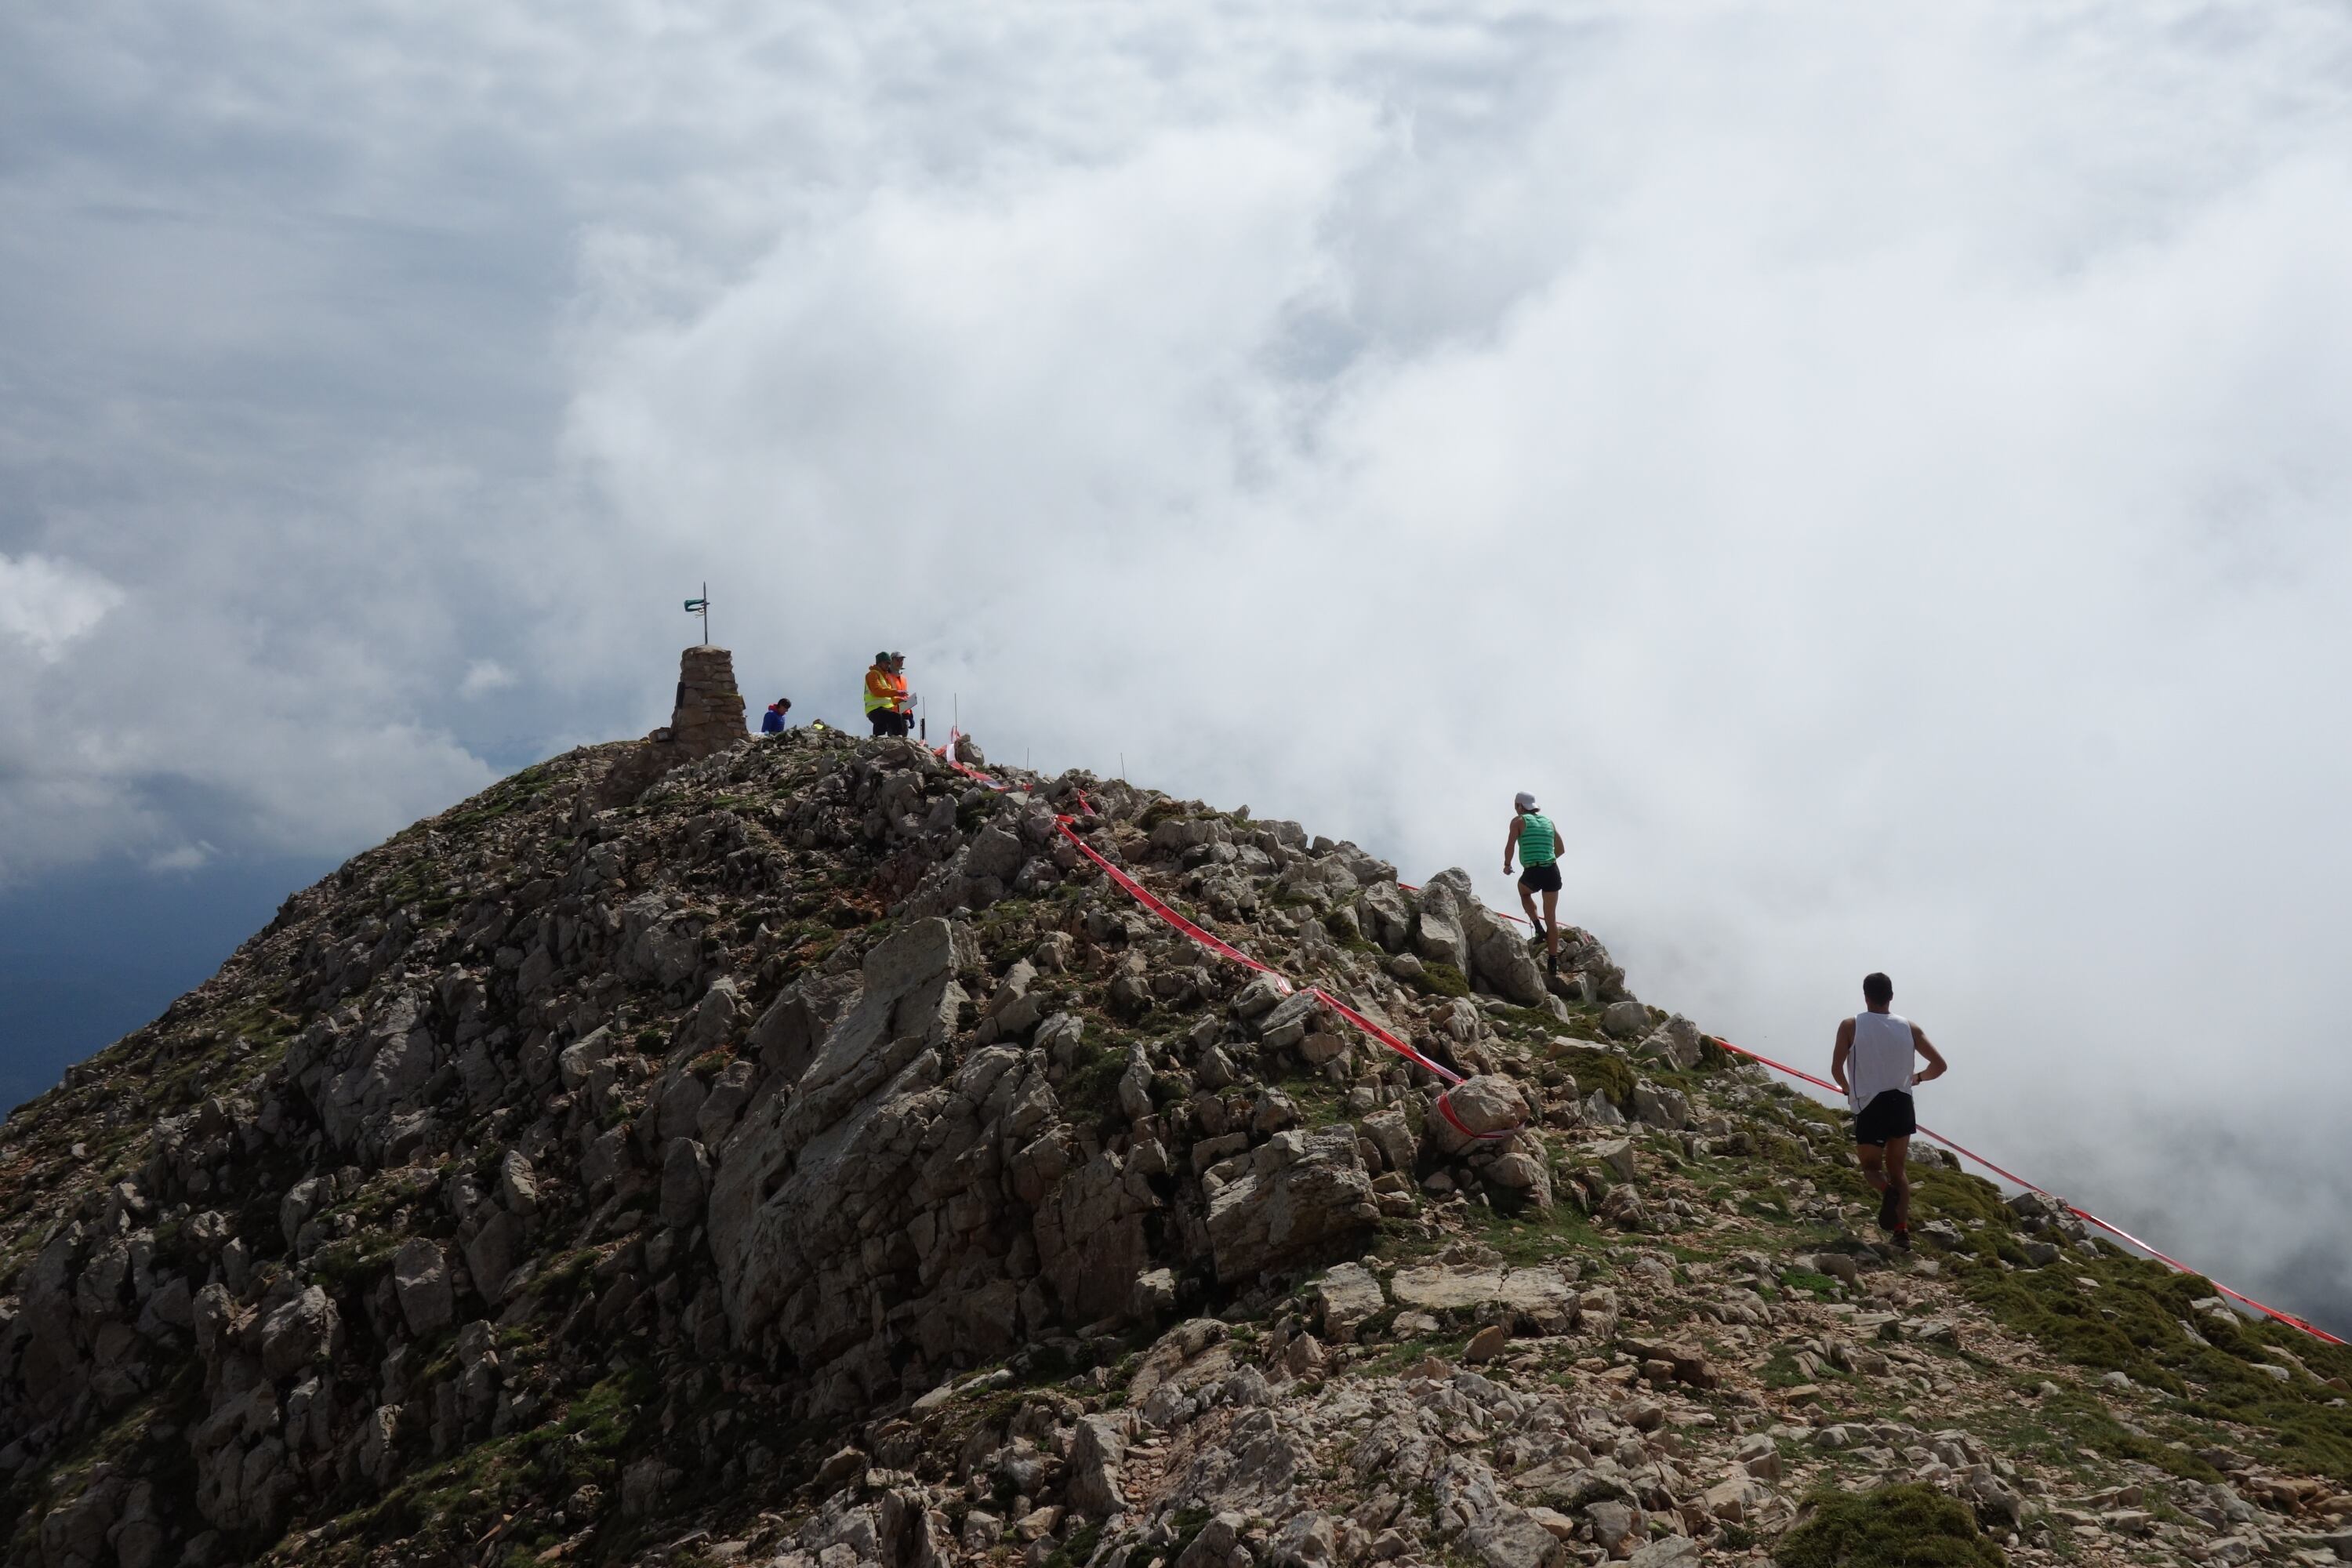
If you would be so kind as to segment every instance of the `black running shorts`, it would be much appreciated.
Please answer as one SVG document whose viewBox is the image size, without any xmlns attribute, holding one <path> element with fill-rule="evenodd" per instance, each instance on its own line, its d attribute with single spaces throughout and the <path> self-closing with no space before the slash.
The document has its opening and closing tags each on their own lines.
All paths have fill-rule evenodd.
<svg viewBox="0 0 2352 1568">
<path fill-rule="evenodd" d="M 1557 862 L 1544 865 L 1525 867 L 1519 879 L 1520 887 L 1531 892 L 1559 892 L 1562 888 L 1562 880 Z"/>
<path fill-rule="evenodd" d="M 1890 1089 L 1880 1091 L 1855 1117 L 1854 1141 L 1858 1146 L 1882 1147 L 1891 1137 L 1909 1137 L 1916 1131 L 1914 1097 L 1906 1091 Z"/>
</svg>

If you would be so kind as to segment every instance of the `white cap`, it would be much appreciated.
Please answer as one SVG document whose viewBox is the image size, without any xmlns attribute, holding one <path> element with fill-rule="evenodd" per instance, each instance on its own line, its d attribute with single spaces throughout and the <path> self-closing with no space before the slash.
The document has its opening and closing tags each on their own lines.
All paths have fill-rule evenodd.
<svg viewBox="0 0 2352 1568">
<path fill-rule="evenodd" d="M 1521 791 L 1515 797 L 1515 807 L 1521 811 L 1532 811 L 1538 808 L 1536 798 L 1532 794 Z"/>
</svg>

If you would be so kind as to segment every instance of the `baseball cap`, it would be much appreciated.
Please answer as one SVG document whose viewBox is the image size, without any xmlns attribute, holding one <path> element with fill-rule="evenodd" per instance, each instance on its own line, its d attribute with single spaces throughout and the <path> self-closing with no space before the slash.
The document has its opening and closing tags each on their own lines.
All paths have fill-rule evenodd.
<svg viewBox="0 0 2352 1568">
<path fill-rule="evenodd" d="M 1537 809 L 1537 799 L 1532 794 L 1521 791 L 1515 797 L 1515 808 L 1523 811 L 1529 811 Z"/>
</svg>

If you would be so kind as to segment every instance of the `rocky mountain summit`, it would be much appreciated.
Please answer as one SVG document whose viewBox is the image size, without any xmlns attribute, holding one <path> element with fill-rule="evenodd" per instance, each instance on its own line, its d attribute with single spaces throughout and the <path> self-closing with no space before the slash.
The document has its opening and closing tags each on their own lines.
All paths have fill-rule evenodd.
<svg viewBox="0 0 2352 1568">
<path fill-rule="evenodd" d="M 1412 888 L 1357 846 L 1079 773 L 984 787 L 915 743 L 803 730 L 674 763 L 683 731 L 567 753 L 397 836 L 291 900 L 216 975 L 0 1126 L 0 1510 L 12 1565 L 669 1562 L 814 1568 L 1350 1568 L 1367 1564 L 2266 1563 L 2352 1559 L 2352 1354 L 2231 1310 L 2207 1283 L 2124 1255 L 2050 1206 L 1927 1161 L 1914 1255 L 1880 1246 L 1839 1117 L 1734 1061 L 1692 1022 L 1635 1000 L 1601 943 L 1580 931 L 1556 980 L 1454 870 Z M 1334 996 L 1470 1079 L 1440 1116 L 1433 1079 L 1306 995 L 1210 954 L 1143 908 L 1077 850 L 1078 839 L 1223 941 Z"/>
</svg>

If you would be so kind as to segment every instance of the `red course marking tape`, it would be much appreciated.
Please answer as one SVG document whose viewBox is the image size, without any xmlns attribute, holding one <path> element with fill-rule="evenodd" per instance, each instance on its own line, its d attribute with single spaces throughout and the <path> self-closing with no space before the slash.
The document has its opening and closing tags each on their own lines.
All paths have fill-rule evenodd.
<svg viewBox="0 0 2352 1568">
<path fill-rule="evenodd" d="M 1077 848 L 1139 901 L 1200 945 L 1275 979 L 1287 994 L 1297 988 L 1286 977 L 1218 940 L 1182 917 L 1084 842 L 1070 826 L 1071 817 L 1057 816 L 1057 826 Z M 2078 1206 L 1922 1125 L 1919 1133 L 2020 1186 L 2051 1199 L 2076 1217 L 2102 1228 L 2185 1275 L 2197 1271 L 2095 1214 Z M 1311 987 L 1308 994 L 1378 1042 L 1454 1087 L 1465 1081 L 1462 1076 L 1428 1058 L 1319 987 Z M 2264 1315 L 2333 1345 L 2346 1345 L 2347 1342 L 2291 1313 L 2271 1307 L 2203 1275 L 2222 1294 Z M 1729 1051 L 1834 1094 L 1842 1093 L 1833 1083 L 1719 1038 L 1716 1042 Z M 1441 1113 L 1461 1134 L 1477 1140 L 1510 1138 L 1520 1128 L 1481 1133 L 1469 1129 L 1454 1111 L 1447 1094 L 1440 1094 L 1437 1103 Z M 1000 793 L 1008 787 L 964 764 L 940 748 L 936 752 L 954 770 Z M 1527 924 L 1522 918 L 1490 910 L 1515 923 Z M 1094 809 L 1080 791 L 1077 797 L 1091 816 Z M 1400 883 L 1407 891 L 1421 889 Z"/>
<path fill-rule="evenodd" d="M 1286 995 L 1299 989 L 1287 976 L 1213 936 L 1173 910 L 1134 878 L 1101 855 L 1073 828 L 1070 816 L 1056 814 L 1056 827 L 1082 855 L 1151 912 L 1204 949 L 1271 978 Z M 1482 1132 L 1467 1127 L 1450 1104 L 1450 1089 L 1465 1081 L 1463 1076 L 1430 1058 L 1320 987 L 1308 987 L 1307 993 L 1381 1044 L 1440 1079 L 1449 1086 L 1436 1100 L 1441 1115 L 1462 1135 L 1477 1141 L 1497 1141 L 1513 1137 L 1521 1127 Z M 957 736 L 952 733 L 948 746 L 933 750 L 952 770 L 1002 794 L 1008 787 L 961 763 L 949 752 Z M 1089 815 L 1095 815 L 1082 790 L 1077 798 Z"/>
<path fill-rule="evenodd" d="M 2096 1226 L 2185 1275 L 2199 1272 L 2098 1215 L 2082 1208 L 1923 1125 L 1917 1131 L 1927 1137 L 2021 1187 L 2049 1198 L 2077 1218 Z M 2211 1281 L 2219 1292 L 2276 1321 L 2296 1328 L 2327 1343 L 2344 1345 L 2347 1342 L 2293 1314 L 2268 1306 L 2218 1281 Z M 1734 1053 L 1835 1094 L 1843 1094 L 1833 1083 L 1719 1038 L 1715 1043 Z"/>
</svg>

